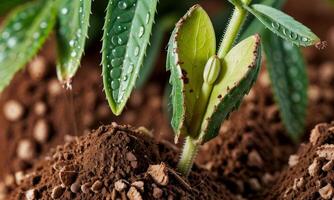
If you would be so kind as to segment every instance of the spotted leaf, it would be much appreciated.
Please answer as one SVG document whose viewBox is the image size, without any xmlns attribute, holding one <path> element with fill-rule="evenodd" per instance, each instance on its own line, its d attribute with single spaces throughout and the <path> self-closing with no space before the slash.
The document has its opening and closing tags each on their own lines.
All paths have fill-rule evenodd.
<svg viewBox="0 0 334 200">
<path fill-rule="evenodd" d="M 286 41 L 283 40 L 272 34 L 268 33 L 263 36 L 263 45 L 267 60 L 267 68 L 269 72 L 275 97 L 280 109 L 280 113 L 284 124 L 291 138 L 295 140 L 300 139 L 300 137 L 303 133 L 305 126 L 307 103 L 307 90 L 308 80 L 304 60 L 299 48 Z"/>
<path fill-rule="evenodd" d="M 320 39 L 308 28 L 294 19 L 290 16 L 286 14 L 281 11 L 269 6 L 259 4 L 255 4 L 250 7 L 246 6 L 244 7 L 251 13 L 259 20 L 269 29 L 274 33 L 286 40 L 287 40 L 299 46 L 309 46 L 314 45 L 320 42 Z"/>
<path fill-rule="evenodd" d="M 239 43 L 234 47 L 231 50 L 222 61 L 222 71 L 216 83 L 213 88 L 209 101 L 206 112 L 203 119 L 200 133 L 198 137 L 198 142 L 203 143 L 213 138 L 218 134 L 222 121 L 234 110 L 238 108 L 245 94 L 249 92 L 257 77 L 260 67 L 261 56 L 260 39 L 258 35 L 254 35 L 247 38 Z"/>
<path fill-rule="evenodd" d="M 104 27 L 103 46 L 102 53 L 103 75 L 104 87 L 109 104 L 114 114 L 119 115 L 122 111 L 126 103 L 135 84 L 146 50 L 149 40 L 154 19 L 154 15 L 156 10 L 157 0 L 110 0 L 107 9 L 107 13 Z"/>
<path fill-rule="evenodd" d="M 28 3 L 16 9 L 10 14 L 0 30 L 0 91 L 2 91 L 9 83 L 17 71 L 19 71 L 37 52 L 44 42 L 54 26 L 56 14 L 56 9 L 57 5 L 55 1 L 37 1 L 32 3 Z"/>
<path fill-rule="evenodd" d="M 59 27 L 57 31 L 58 56 L 57 65 L 57 74 L 60 81 L 69 83 L 79 67 L 81 58 L 83 53 L 89 25 L 89 18 L 91 10 L 91 0 L 61 0 L 61 3 L 58 12 Z"/>
<path fill-rule="evenodd" d="M 206 12 L 198 5 L 194 5 L 176 25 L 172 35 L 168 46 L 167 67 L 171 72 L 170 82 L 172 86 L 172 104 L 173 108 L 172 121 L 172 125 L 177 136 L 183 132 L 187 132 L 189 126 L 195 109 L 196 109 L 196 102 L 198 101 L 203 81 L 203 73 L 206 62 L 211 56 L 215 54 L 216 46 L 215 33 L 210 19 Z"/>
</svg>

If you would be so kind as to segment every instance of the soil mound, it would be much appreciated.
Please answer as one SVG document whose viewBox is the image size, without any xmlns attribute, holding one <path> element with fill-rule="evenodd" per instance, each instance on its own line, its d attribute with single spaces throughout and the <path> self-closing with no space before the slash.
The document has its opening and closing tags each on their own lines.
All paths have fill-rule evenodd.
<svg viewBox="0 0 334 200">
<path fill-rule="evenodd" d="M 12 192 L 11 199 L 107 199 L 134 199 L 138 200 L 143 199 L 232 199 L 230 195 L 223 187 L 212 180 L 207 172 L 195 167 L 195 171 L 191 173 L 188 180 L 184 179 L 173 170 L 174 161 L 178 153 L 161 144 L 157 145 L 143 132 L 139 131 L 127 126 L 119 126 L 114 124 L 110 126 L 103 126 L 86 136 L 77 138 L 70 142 L 51 151 L 51 154 L 42 160 L 38 161 L 32 171 L 22 176 Z"/>
<path fill-rule="evenodd" d="M 296 154 L 290 156 L 288 168 L 282 172 L 279 179 L 268 193 L 266 199 L 332 199 L 334 195 L 334 170 L 333 172 L 334 164 L 334 121 L 330 124 L 324 124 L 326 123 L 319 124 L 312 130 L 308 144 L 302 144 Z"/>
</svg>

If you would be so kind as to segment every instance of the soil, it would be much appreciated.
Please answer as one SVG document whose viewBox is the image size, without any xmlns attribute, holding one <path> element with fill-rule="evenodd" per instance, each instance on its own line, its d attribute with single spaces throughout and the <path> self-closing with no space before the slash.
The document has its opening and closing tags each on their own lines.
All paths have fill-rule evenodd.
<svg viewBox="0 0 334 200">
<path fill-rule="evenodd" d="M 143 131 L 126 126 L 120 126 L 115 123 L 110 126 L 102 126 L 88 135 L 78 138 L 74 138 L 73 141 L 67 143 L 52 150 L 49 155 L 38 161 L 33 169 L 19 179 L 15 185 L 9 199 L 82 199 L 128 199 L 132 200 L 151 199 L 233 199 L 223 186 L 213 181 L 209 174 L 204 170 L 196 167 L 187 180 L 173 170 L 175 163 L 175 159 L 178 152 L 169 147 L 164 144 L 157 144 L 148 136 L 149 132 Z"/>
<path fill-rule="evenodd" d="M 334 195 L 333 181 L 334 175 L 333 166 L 334 168 L 334 122 L 330 124 L 321 123 L 317 125 L 312 131 L 308 143 L 301 144 L 299 150 L 295 155 L 291 155 L 289 161 L 289 167 L 281 173 L 280 177 L 268 193 L 266 199 L 331 199 Z"/>
<path fill-rule="evenodd" d="M 0 181 L 11 180 L 15 173 L 29 169 L 34 161 L 47 152 L 50 148 L 63 143 L 75 136 L 87 133 L 92 129 L 96 128 L 103 124 L 108 124 L 113 121 L 126 124 L 131 124 L 135 126 L 144 126 L 148 129 L 154 131 L 159 139 L 170 132 L 169 125 L 165 116 L 162 111 L 162 88 L 157 84 L 152 82 L 141 90 L 136 90 L 130 99 L 127 107 L 121 117 L 117 118 L 113 116 L 108 105 L 103 92 L 102 80 L 100 77 L 101 69 L 96 60 L 97 56 L 88 57 L 83 60 L 83 65 L 79 70 L 73 81 L 73 87 L 72 92 L 67 91 L 58 83 L 55 72 L 53 53 L 48 51 L 54 44 L 50 40 L 43 51 L 29 64 L 25 70 L 17 74 L 12 82 L 0 96 L 0 152 L 8 152 L 5 154 L 0 154 Z M 149 117 L 147 113 L 151 114 Z"/>
</svg>

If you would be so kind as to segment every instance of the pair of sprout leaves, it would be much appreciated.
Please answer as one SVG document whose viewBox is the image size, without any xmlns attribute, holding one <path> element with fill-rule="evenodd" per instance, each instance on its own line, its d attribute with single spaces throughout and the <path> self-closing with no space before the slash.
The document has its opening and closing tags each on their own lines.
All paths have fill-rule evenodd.
<svg viewBox="0 0 334 200">
<path fill-rule="evenodd" d="M 260 39 L 258 35 L 250 36 L 234 46 L 224 57 L 220 57 L 216 56 L 216 41 L 214 31 L 210 19 L 204 10 L 199 6 L 195 4 L 177 24 L 173 32 L 168 45 L 167 67 L 171 72 L 170 82 L 172 86 L 172 90 L 171 99 L 173 107 L 172 112 L 172 125 L 176 134 L 175 139 L 176 141 L 181 134 L 192 137 L 199 143 L 203 143 L 213 138 L 217 135 L 222 121 L 234 110 L 239 106 L 242 99 L 249 91 L 256 79 L 260 68 L 261 54 Z M 280 11 L 268 6 L 257 4 L 250 6 L 245 5 L 240 1 L 233 1 L 232 3 L 239 9 L 245 9 L 251 13 L 275 34 L 299 46 L 306 46 L 313 45 L 321 40 L 307 28 L 289 16 Z"/>
<path fill-rule="evenodd" d="M 92 0 L 38 0 L 26 4 L 16 9 L 12 12 L 4 23 L 0 33 L 0 92 L 6 87 L 17 72 L 36 54 L 51 32 L 57 23 L 56 32 L 58 49 L 57 74 L 60 81 L 69 84 L 79 67 L 81 58 L 83 54 L 88 31 Z M 148 45 L 157 4 L 157 0 L 110 0 L 108 4 L 104 29 L 102 54 L 103 74 L 104 85 L 108 101 L 113 112 L 117 115 L 121 113 L 134 86 Z"/>
</svg>

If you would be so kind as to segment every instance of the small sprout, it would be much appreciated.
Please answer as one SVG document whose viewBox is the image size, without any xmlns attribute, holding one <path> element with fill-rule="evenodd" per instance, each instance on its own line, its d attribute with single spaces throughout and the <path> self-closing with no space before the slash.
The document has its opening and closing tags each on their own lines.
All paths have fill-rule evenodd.
<svg viewBox="0 0 334 200">
<path fill-rule="evenodd" d="M 217 79 L 221 71 L 221 63 L 219 58 L 215 55 L 211 57 L 210 57 L 206 64 L 204 69 L 203 76 L 204 83 L 208 84 L 209 85 L 213 85 Z"/>
</svg>

